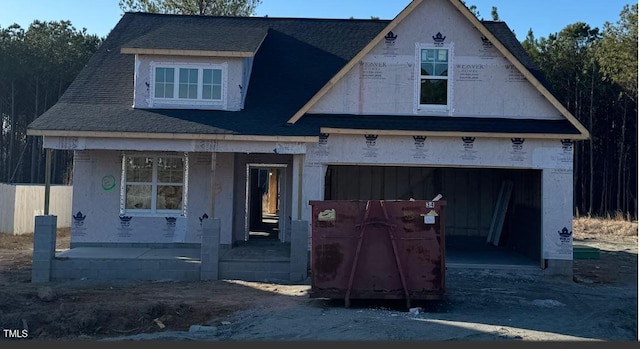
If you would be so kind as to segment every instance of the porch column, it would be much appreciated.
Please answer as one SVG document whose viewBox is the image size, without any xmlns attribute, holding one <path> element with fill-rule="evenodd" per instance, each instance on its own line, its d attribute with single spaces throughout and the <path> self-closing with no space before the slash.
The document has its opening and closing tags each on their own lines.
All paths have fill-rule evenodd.
<svg viewBox="0 0 640 349">
<path fill-rule="evenodd" d="M 308 219 L 310 223 L 311 211 L 311 207 L 308 203 L 312 200 L 324 200 L 325 181 L 325 177 L 327 169 L 327 165 L 321 164 L 315 164 L 305 163 L 304 168 L 304 175 L 303 173 L 304 182 L 302 186 L 301 195 L 302 204 L 301 209 L 301 219 Z"/>
<path fill-rule="evenodd" d="M 32 283 L 50 282 L 51 278 L 53 263 L 55 256 L 56 237 L 57 225 L 57 216 L 45 215 L 47 216 L 36 216 L 33 240 L 32 273 Z"/>
<path fill-rule="evenodd" d="M 50 199 L 51 172 L 51 158 L 52 148 L 46 148 L 46 152 L 45 173 L 45 182 L 44 205 L 44 216 L 49 215 Z"/>
<path fill-rule="evenodd" d="M 202 230 L 201 253 L 201 271 L 200 280 L 218 280 L 219 274 L 219 260 L 220 238 L 220 219 L 216 218 L 212 219 L 202 219 Z"/>
<path fill-rule="evenodd" d="M 302 201 L 302 187 L 304 158 L 304 154 L 293 154 L 292 179 L 292 186 L 291 184 L 292 191 L 291 195 L 292 199 L 292 206 L 291 210 L 292 214 L 292 220 L 302 220 L 302 206 L 305 204 Z"/>
<path fill-rule="evenodd" d="M 237 190 L 240 188 L 244 189 L 244 182 L 241 177 L 245 172 L 235 172 L 234 165 L 234 153 L 217 153 L 216 157 L 215 172 L 215 180 L 212 184 L 212 199 L 215 203 L 212 213 L 212 218 L 220 219 L 220 243 L 224 245 L 230 245 L 244 235 L 244 215 L 235 213 L 243 211 L 244 205 L 244 196 L 243 192 Z M 234 216 L 236 220 L 236 235 L 234 238 L 233 225 Z M 234 207 L 234 200 L 239 201 Z M 240 178 L 234 178 L 237 173 Z M 240 182 L 239 184 L 234 182 Z"/>
<path fill-rule="evenodd" d="M 292 220 L 292 229 L 290 249 L 290 281 L 296 282 L 305 280 L 308 275 L 308 254 L 307 252 L 309 222 L 302 220 Z"/>
</svg>

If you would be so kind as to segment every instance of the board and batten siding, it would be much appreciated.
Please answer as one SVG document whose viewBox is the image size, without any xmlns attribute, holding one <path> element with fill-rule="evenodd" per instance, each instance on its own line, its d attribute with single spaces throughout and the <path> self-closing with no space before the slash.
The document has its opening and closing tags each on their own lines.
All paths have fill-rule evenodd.
<svg viewBox="0 0 640 349">
<path fill-rule="evenodd" d="M 537 210 L 539 221 L 540 199 L 541 192 L 539 171 L 480 168 L 462 168 L 412 167 L 384 166 L 328 166 L 325 184 L 325 200 L 408 200 L 412 198 L 416 200 L 430 200 L 440 193 L 447 202 L 446 211 L 446 231 L 448 236 L 464 236 L 487 239 L 498 197 L 501 181 L 510 180 L 515 184 L 510 198 L 507 230 L 520 231 L 526 227 L 513 219 L 513 214 L 526 215 Z M 512 234 L 518 245 L 525 245 L 520 241 L 525 238 L 520 234 Z M 526 226 L 537 227 L 539 236 L 539 222 L 528 221 Z"/>
<path fill-rule="evenodd" d="M 0 232 L 3 233 L 17 235 L 33 233 L 35 220 L 35 216 L 44 214 L 44 201 L 45 185 L 21 184 L 8 184 L 0 183 Z M 69 228 L 71 223 L 72 186 L 64 185 L 51 185 L 50 190 L 50 209 L 49 214 L 57 216 L 57 228 Z"/>
</svg>

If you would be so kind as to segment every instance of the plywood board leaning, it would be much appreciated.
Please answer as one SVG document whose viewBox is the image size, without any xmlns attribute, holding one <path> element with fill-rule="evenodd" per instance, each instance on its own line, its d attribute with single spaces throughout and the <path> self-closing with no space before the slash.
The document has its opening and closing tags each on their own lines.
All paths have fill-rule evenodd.
<svg viewBox="0 0 640 349">
<path fill-rule="evenodd" d="M 487 243 L 489 243 L 498 247 L 500 239 L 506 213 L 508 207 L 511 194 L 513 186 L 513 182 L 509 180 L 506 180 L 502 182 L 496 205 L 494 212 L 492 221 L 487 239 Z"/>
</svg>

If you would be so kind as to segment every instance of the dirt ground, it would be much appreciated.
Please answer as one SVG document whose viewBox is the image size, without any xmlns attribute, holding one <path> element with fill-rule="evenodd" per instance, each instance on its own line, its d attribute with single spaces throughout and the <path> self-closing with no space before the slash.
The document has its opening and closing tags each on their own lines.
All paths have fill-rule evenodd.
<svg viewBox="0 0 640 349">
<path fill-rule="evenodd" d="M 42 340 L 103 341 L 144 340 L 178 341 L 450 341 L 638 341 L 638 244 L 637 223 L 618 222 L 623 228 L 612 227 L 612 222 L 594 222 L 582 220 L 575 223 L 574 243 L 600 248 L 600 259 L 574 260 L 574 281 L 510 272 L 486 270 L 446 270 L 446 288 L 444 300 L 413 302 L 411 311 L 406 310 L 402 301 L 352 301 L 351 308 L 345 308 L 343 301 L 309 298 L 309 284 L 274 284 L 232 281 L 192 282 L 99 283 L 82 281 L 36 284 L 30 283 L 32 236 L 0 235 L 0 326 L 5 330 L 28 330 L 24 339 L 9 339 L 0 335 L 0 341 Z M 58 249 L 68 248 L 69 231 L 59 231 Z"/>
</svg>

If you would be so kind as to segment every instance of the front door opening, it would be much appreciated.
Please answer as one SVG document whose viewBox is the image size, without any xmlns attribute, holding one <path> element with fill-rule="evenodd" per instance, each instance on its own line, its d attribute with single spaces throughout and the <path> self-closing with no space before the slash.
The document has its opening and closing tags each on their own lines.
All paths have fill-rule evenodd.
<svg viewBox="0 0 640 349">
<path fill-rule="evenodd" d="M 285 167 L 281 165 L 247 165 L 248 174 L 247 189 L 247 214 L 245 228 L 245 240 L 262 240 L 277 241 L 282 239 L 283 221 L 281 218 L 283 211 L 283 203 L 281 194 L 283 185 L 283 175 Z"/>
</svg>

